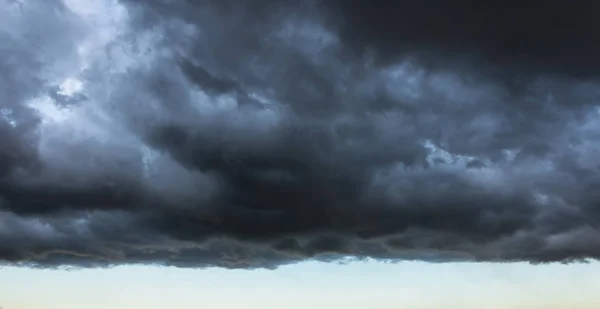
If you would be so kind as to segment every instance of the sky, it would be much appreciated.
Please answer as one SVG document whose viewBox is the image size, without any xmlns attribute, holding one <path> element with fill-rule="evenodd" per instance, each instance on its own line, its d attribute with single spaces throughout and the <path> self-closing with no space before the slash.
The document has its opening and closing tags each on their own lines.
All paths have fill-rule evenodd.
<svg viewBox="0 0 600 309">
<path fill-rule="evenodd" d="M 599 263 L 568 265 L 552 264 L 533 267 L 525 263 L 493 264 L 404 262 L 396 264 L 366 262 L 343 265 L 311 262 L 282 267 L 276 271 L 264 270 L 227 270 L 216 268 L 199 270 L 140 266 L 119 267 L 109 270 L 92 269 L 75 271 L 37 270 L 10 268 L 1 270 L 0 285 L 0 300 L 5 308 L 33 309 L 54 308 L 74 309 L 85 308 L 181 308 L 234 309 L 317 308 L 446 309 L 557 309 L 568 308 L 591 309 L 600 307 L 600 300 L 597 296 L 597 287 L 600 282 L 600 267 Z"/>
<path fill-rule="evenodd" d="M 598 263 L 582 264 L 600 259 L 600 83 L 599 2 L 594 0 L 457 1 L 219 0 L 0 0 L 0 268 L 0 306 L 29 308 L 49 296 L 48 306 L 59 306 L 69 288 L 80 288 L 70 306 L 93 306 L 93 299 L 120 304 L 161 301 L 158 290 L 172 290 L 193 307 L 206 305 L 239 290 L 239 302 L 257 302 L 248 308 L 263 308 L 277 296 L 284 302 L 311 294 L 310 300 L 344 308 L 377 301 L 376 307 L 437 308 L 448 305 L 479 308 L 510 301 L 509 308 L 549 308 L 547 301 L 585 308 L 595 304 L 589 289 L 597 279 Z M 119 283 L 138 290 L 120 298 L 106 297 Z M 203 286 L 216 291 L 200 300 L 191 289 Z M 282 293 L 250 292 L 257 287 Z M 38 287 L 25 296 L 23 286 Z M 420 297 L 433 290 L 441 297 Z M 336 265 L 341 261 L 356 261 L 346 266 Z"/>
</svg>

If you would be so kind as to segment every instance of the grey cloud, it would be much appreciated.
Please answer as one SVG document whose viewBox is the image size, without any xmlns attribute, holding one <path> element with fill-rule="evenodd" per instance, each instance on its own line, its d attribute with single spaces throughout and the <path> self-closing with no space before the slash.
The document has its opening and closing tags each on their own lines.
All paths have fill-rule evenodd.
<svg viewBox="0 0 600 309">
<path fill-rule="evenodd" d="M 595 188 L 599 183 L 597 154 L 600 122 L 598 81 L 592 75 L 580 75 L 580 64 L 568 61 L 546 66 L 548 58 L 524 67 L 519 56 L 536 57 L 539 48 L 551 43 L 543 36 L 526 49 L 504 49 L 501 54 L 489 50 L 505 37 L 492 36 L 487 40 L 461 23 L 443 33 L 406 30 L 402 46 L 374 38 L 389 15 L 362 25 L 354 15 L 357 8 L 315 1 L 261 1 L 251 7 L 243 1 L 106 1 L 100 1 L 108 12 L 127 11 L 116 21 L 102 14 L 109 27 L 79 27 L 84 30 L 44 41 L 48 49 L 3 53 L 19 58 L 39 51 L 46 61 L 22 70 L 7 70 L 2 76 L 18 94 L 6 113 L 0 137 L 17 145 L 6 152 L 0 182 L 0 206 L 3 211 L 0 229 L 0 259 L 6 263 L 38 267 L 92 267 L 139 263 L 187 267 L 270 268 L 311 259 L 342 262 L 351 259 L 454 261 L 569 261 L 600 257 L 599 210 Z M 466 31 L 466 56 L 490 56 L 485 65 L 474 66 L 443 54 L 458 45 L 457 34 Z M 81 71 L 68 63 L 86 39 L 109 37 L 92 52 L 74 57 L 86 63 Z M 43 21 L 67 34 L 76 27 L 49 13 Z M 518 18 L 524 34 L 534 40 L 543 25 Z M 68 93 L 56 88 L 64 78 L 78 79 L 83 86 Z M 514 37 L 516 30 L 499 20 L 491 29 Z M 35 12 L 48 4 L 33 2 L 23 6 Z M 72 21 L 90 25 L 74 8 Z M 14 20 L 21 22 L 34 18 L 21 11 Z M 48 104 L 27 106 L 29 100 L 43 100 Z M 507 75 L 510 79 L 497 79 L 500 66 Z M 516 80 L 522 68 L 527 70 L 526 78 Z M 462 17 L 462 8 L 449 10 Z M 439 13 L 422 11 L 433 19 Z M 372 10 L 386 8 L 377 2 Z M 70 8 L 56 4 L 64 13 Z"/>
<path fill-rule="evenodd" d="M 595 17 L 600 9 L 597 2 L 590 0 L 568 2 L 532 0 L 524 1 L 492 1 L 480 2 L 468 0 L 452 2 L 434 0 L 418 1 L 342 1 L 323 1 L 323 5 L 332 18 L 339 21 L 341 38 L 356 54 L 371 53 L 379 63 L 389 63 L 405 57 L 416 57 L 429 65 L 455 65 L 459 63 L 471 63 L 482 68 L 491 63 L 490 71 L 513 82 L 520 77 L 534 76 L 540 72 L 581 77 L 597 76 L 599 62 L 595 56 L 600 46 L 594 38 L 598 33 L 598 21 Z"/>
<path fill-rule="evenodd" d="M 0 175 L 4 176 L 15 168 L 20 167 L 26 168 L 31 167 L 36 159 L 35 146 L 37 139 L 35 129 L 39 119 L 27 105 L 27 101 L 32 98 L 41 91 L 45 83 L 56 74 L 69 70 L 74 64 L 65 60 L 74 53 L 74 39 L 81 36 L 78 17 L 69 13 L 60 1 L 47 1 L 28 5 L 11 1 L 2 5 L 0 13 L 4 17 L 0 27 L 0 47 L 2 51 L 0 66 L 2 73 L 0 77 L 0 93 L 2 97 L 0 104 L 1 115 L 0 120 L 0 141 L 3 146 L 0 150 Z"/>
</svg>

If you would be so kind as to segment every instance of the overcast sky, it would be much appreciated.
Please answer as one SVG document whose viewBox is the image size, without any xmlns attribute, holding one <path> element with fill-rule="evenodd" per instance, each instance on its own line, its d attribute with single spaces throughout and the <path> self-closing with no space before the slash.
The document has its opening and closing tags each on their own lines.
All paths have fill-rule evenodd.
<svg viewBox="0 0 600 309">
<path fill-rule="evenodd" d="M 279 267 L 306 261 L 336 262 L 340 260 L 417 261 L 432 269 L 428 263 L 464 262 L 474 269 L 509 262 L 533 263 L 527 271 L 553 270 L 558 278 L 566 268 L 536 264 L 568 262 L 570 267 L 598 267 L 578 263 L 600 257 L 600 78 L 599 2 L 591 0 L 453 1 L 219 0 L 0 0 L 0 263 L 11 268 L 2 272 L 33 272 L 48 268 L 147 267 L 152 264 L 185 269 L 242 269 L 234 274 L 255 274 L 246 270 L 282 272 Z"/>
</svg>

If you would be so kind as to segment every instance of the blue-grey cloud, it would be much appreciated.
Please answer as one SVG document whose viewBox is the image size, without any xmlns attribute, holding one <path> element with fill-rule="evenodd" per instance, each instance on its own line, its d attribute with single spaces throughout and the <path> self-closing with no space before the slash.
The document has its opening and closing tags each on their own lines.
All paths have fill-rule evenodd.
<svg viewBox="0 0 600 309">
<path fill-rule="evenodd" d="M 600 258 L 600 209 L 598 202 L 600 134 L 599 83 L 592 69 L 598 65 L 591 54 L 597 47 L 592 37 L 596 4 L 585 0 L 566 5 L 544 1 L 551 15 L 536 16 L 542 2 L 483 4 L 466 1 L 449 8 L 431 0 L 426 7 L 407 3 L 392 7 L 376 0 L 368 8 L 357 2 L 293 1 L 240 1 L 34 0 L 13 2 L 3 8 L 1 73 L 0 166 L 0 260 L 11 264 L 41 267 L 80 266 L 91 267 L 133 263 L 147 263 L 188 267 L 271 267 L 311 259 L 337 261 L 349 258 L 547 262 Z"/>
</svg>

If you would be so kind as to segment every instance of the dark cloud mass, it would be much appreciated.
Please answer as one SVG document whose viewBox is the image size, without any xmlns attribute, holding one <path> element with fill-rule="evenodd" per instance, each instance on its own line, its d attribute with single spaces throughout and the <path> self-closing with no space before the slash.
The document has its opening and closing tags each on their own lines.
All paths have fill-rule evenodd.
<svg viewBox="0 0 600 309">
<path fill-rule="evenodd" d="M 271 268 L 310 259 L 330 261 L 371 258 L 384 260 L 564 262 L 600 258 L 600 60 L 599 20 L 600 6 L 597 1 L 337 1 L 45 0 L 2 1 L 0 12 L 0 259 L 2 264 L 35 267 L 96 267 L 141 263 L 184 267 Z"/>
</svg>

